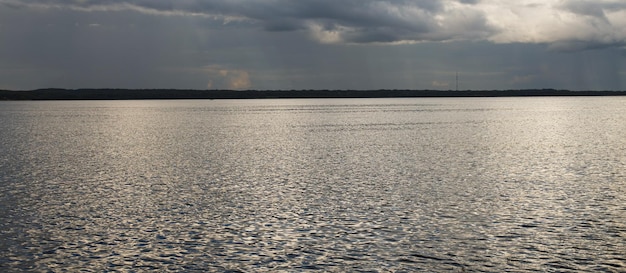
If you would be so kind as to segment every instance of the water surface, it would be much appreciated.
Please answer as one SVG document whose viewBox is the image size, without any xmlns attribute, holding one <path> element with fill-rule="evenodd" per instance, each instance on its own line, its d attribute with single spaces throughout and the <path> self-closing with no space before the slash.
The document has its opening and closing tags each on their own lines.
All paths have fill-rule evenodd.
<svg viewBox="0 0 626 273">
<path fill-rule="evenodd" d="M 0 102 L 0 270 L 4 272 L 119 271 L 275 272 L 279 271 L 438 272 L 625 272 L 626 264 L 626 97 L 543 98 L 481 98 L 262 100 Z"/>
</svg>

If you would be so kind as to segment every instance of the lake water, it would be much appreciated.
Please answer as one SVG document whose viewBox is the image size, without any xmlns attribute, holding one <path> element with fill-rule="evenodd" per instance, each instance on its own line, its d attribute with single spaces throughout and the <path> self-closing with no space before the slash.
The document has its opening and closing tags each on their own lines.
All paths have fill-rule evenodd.
<svg viewBox="0 0 626 273">
<path fill-rule="evenodd" d="M 626 272 L 626 97 L 547 97 L 543 98 L 459 98 L 260 100 L 0 102 L 0 271 L 64 272 L 69 271 L 299 272 L 303 271 L 338 272 Z"/>
</svg>

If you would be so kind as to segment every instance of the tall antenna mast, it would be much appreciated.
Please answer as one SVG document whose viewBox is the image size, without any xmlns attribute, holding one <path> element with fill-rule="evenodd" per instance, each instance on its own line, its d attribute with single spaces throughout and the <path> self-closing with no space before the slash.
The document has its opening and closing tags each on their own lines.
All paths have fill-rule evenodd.
<svg viewBox="0 0 626 273">
<path fill-rule="evenodd" d="M 456 91 L 460 90 L 459 89 L 458 80 L 458 70 L 456 73 Z"/>
</svg>

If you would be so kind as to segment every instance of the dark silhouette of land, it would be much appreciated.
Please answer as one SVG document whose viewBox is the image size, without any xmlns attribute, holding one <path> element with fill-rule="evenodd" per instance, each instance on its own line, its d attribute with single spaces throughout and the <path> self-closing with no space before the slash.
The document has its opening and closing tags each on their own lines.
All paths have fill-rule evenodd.
<svg viewBox="0 0 626 273">
<path fill-rule="evenodd" d="M 377 98 L 400 97 L 505 97 L 528 96 L 625 96 L 626 91 L 577 91 L 545 89 L 509 90 L 487 90 L 475 91 L 471 90 L 457 91 L 425 90 L 294 90 L 247 90 L 243 91 L 225 90 L 191 90 L 169 89 L 39 89 L 30 91 L 18 91 L 0 90 L 0 100 L 128 100 L 151 99 L 253 99 L 276 98 Z"/>
</svg>

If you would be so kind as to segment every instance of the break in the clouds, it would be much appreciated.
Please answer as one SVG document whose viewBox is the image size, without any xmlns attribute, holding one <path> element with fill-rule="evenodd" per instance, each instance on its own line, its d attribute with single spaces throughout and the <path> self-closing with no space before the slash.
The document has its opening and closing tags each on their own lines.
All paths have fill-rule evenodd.
<svg viewBox="0 0 626 273">
<path fill-rule="evenodd" d="M 116 11 L 127 10 L 165 16 L 203 16 L 221 20 L 225 23 L 237 21 L 260 27 L 267 31 L 307 31 L 312 38 L 321 43 L 345 43 L 352 44 L 375 43 L 403 43 L 469 40 L 476 41 L 485 40 L 497 43 L 538 43 L 547 44 L 554 50 L 579 50 L 602 47 L 623 47 L 626 43 L 626 2 L 615 0 L 431 0 L 420 1 L 398 0 L 301 0 L 297 1 L 287 0 L 144 0 L 122 1 L 100 0 L 0 0 L 4 7 L 47 9 L 70 9 L 86 11 Z"/>
</svg>

